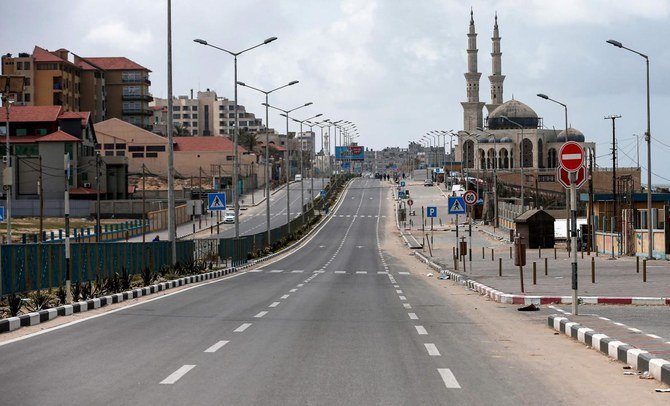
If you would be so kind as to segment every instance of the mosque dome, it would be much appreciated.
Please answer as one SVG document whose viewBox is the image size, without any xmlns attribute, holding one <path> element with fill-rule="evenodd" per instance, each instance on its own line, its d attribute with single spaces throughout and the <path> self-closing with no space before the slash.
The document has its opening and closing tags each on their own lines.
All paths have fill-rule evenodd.
<svg viewBox="0 0 670 406">
<path fill-rule="evenodd" d="M 585 137 L 582 132 L 574 128 L 568 128 L 567 132 L 568 136 L 566 141 L 566 131 L 564 130 L 559 133 L 557 137 L 556 142 L 564 142 L 568 141 L 583 142 L 585 141 Z"/>
<path fill-rule="evenodd" d="M 491 112 L 487 119 L 488 129 L 512 129 L 519 128 L 519 125 L 525 129 L 534 129 L 538 128 L 539 119 L 537 114 L 532 108 L 517 100 L 513 99 L 504 103 Z M 518 125 L 514 124 L 510 120 L 518 124 Z"/>
</svg>

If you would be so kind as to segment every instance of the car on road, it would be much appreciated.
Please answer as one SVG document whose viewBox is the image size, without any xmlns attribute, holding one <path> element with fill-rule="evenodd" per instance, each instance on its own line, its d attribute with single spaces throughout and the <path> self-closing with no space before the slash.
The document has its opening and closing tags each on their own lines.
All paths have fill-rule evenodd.
<svg viewBox="0 0 670 406">
<path fill-rule="evenodd" d="M 296 174 L 295 177 L 295 181 L 301 181 L 302 179 L 302 175 L 300 174 Z"/>
<path fill-rule="evenodd" d="M 234 224 L 235 222 L 235 212 L 233 211 L 228 211 L 224 213 L 223 223 L 226 224 Z"/>
<path fill-rule="evenodd" d="M 424 182 L 424 186 L 433 186 L 434 184 L 432 179 L 425 179 Z"/>
</svg>

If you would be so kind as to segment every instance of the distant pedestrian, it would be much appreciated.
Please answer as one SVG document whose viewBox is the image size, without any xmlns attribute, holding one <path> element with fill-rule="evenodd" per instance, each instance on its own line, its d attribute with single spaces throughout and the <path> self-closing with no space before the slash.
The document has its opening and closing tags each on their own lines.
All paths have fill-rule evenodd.
<svg viewBox="0 0 670 406">
<path fill-rule="evenodd" d="M 160 240 L 160 239 L 159 235 L 156 235 L 152 241 L 155 242 L 161 241 Z"/>
</svg>

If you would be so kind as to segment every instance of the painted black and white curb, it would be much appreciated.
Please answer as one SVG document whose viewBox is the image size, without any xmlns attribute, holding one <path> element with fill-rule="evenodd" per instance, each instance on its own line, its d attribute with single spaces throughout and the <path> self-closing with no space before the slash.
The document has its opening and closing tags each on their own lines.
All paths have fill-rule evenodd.
<svg viewBox="0 0 670 406">
<path fill-rule="evenodd" d="M 666 384 L 670 384 L 670 361 L 658 357 L 644 350 L 639 349 L 603 334 L 598 333 L 594 330 L 574 322 L 570 322 L 566 317 L 551 314 L 548 318 L 548 326 L 587 345 L 600 352 L 616 360 L 623 362 L 641 372 L 647 372 L 654 378 Z"/>
</svg>

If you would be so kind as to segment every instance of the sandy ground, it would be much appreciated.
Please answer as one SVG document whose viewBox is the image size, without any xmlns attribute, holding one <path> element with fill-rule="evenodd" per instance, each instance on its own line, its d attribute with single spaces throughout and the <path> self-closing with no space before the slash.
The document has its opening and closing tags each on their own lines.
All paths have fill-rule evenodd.
<svg viewBox="0 0 670 406">
<path fill-rule="evenodd" d="M 623 364 L 608 358 L 576 341 L 558 334 L 546 326 L 546 317 L 516 312 L 516 306 L 503 305 L 489 300 L 452 282 L 425 276 L 433 271 L 410 254 L 393 221 L 393 207 L 390 203 L 386 208 L 387 221 L 385 225 L 385 238 L 382 245 L 386 252 L 395 254 L 395 259 L 407 268 L 429 288 L 439 292 L 447 304 L 467 314 L 472 314 L 472 321 L 482 328 L 486 335 L 475 339 L 505 343 L 505 353 L 491 355 L 491 363 L 495 363 L 497 358 L 503 357 L 515 360 L 521 368 L 529 370 L 531 374 L 544 380 L 548 387 L 555 387 L 555 395 L 567 404 L 590 402 L 597 404 L 626 404 L 665 405 L 670 404 L 670 396 L 666 393 L 656 393 L 653 389 L 666 387 L 657 381 L 639 379 L 635 376 L 623 376 Z M 538 398 L 538 404 L 544 403 Z"/>
</svg>

